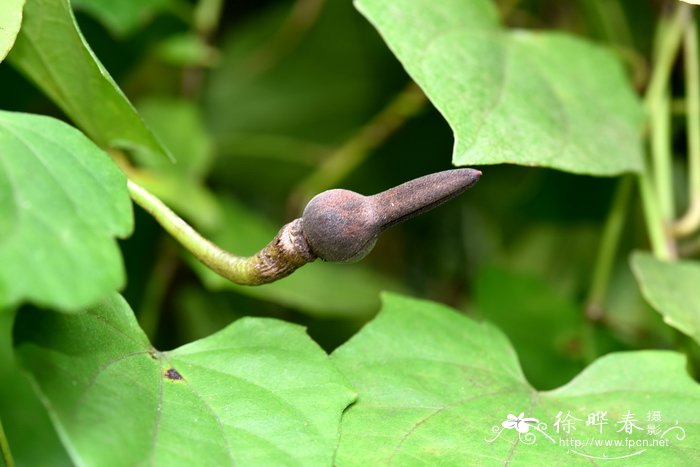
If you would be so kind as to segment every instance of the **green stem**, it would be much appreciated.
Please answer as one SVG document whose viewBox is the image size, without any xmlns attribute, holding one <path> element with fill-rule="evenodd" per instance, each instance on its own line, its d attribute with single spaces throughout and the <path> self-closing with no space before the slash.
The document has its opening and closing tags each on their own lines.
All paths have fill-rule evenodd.
<svg viewBox="0 0 700 467">
<path fill-rule="evenodd" d="M 650 80 L 645 97 L 645 104 L 648 111 L 653 112 L 653 107 L 661 98 L 665 94 L 674 62 L 679 50 L 683 31 L 690 15 L 690 6 L 686 4 L 678 6 L 673 15 L 669 21 L 661 20 L 656 40 L 654 68 Z"/>
<path fill-rule="evenodd" d="M 15 465 L 13 457 L 5 433 L 1 419 L 0 422 L 0 455 L 2 458 L 6 467 L 14 467 Z"/>
<path fill-rule="evenodd" d="M 618 183 L 613 199 L 612 205 L 606 221 L 598 254 L 591 287 L 588 298 L 586 312 L 589 319 L 595 321 L 602 319 L 603 315 L 603 306 L 623 228 L 633 187 L 633 178 L 625 175 Z"/>
<path fill-rule="evenodd" d="M 664 228 L 664 225 L 657 202 L 649 173 L 646 171 L 637 176 L 642 201 L 642 205 L 652 248 L 655 256 L 661 259 L 670 260 L 676 257 L 675 249 L 672 243 L 668 241 L 668 236 Z"/>
<path fill-rule="evenodd" d="M 700 58 L 698 54 L 698 37 L 697 28 L 694 21 L 690 21 L 687 26 L 684 38 L 684 55 L 685 75 L 686 97 L 685 101 L 688 144 L 688 157 L 689 205 L 686 213 L 674 224 L 674 235 L 681 237 L 690 235 L 700 228 Z"/>
<path fill-rule="evenodd" d="M 131 180 L 128 180 L 128 189 L 133 200 L 153 216 L 167 232 L 171 235 L 201 262 L 220 275 L 235 283 L 246 285 L 257 285 L 272 282 L 288 275 L 301 266 L 314 260 L 315 256 L 310 251 L 301 230 L 301 220 L 297 219 L 284 226 L 272 242 L 253 256 L 249 257 L 236 256 L 222 249 L 203 237 L 155 196 Z"/>
<path fill-rule="evenodd" d="M 651 114 L 651 149 L 655 187 L 662 218 L 665 225 L 670 225 L 675 216 L 673 185 L 670 115 L 670 102 L 668 92 L 665 92 L 659 96 Z"/>
<path fill-rule="evenodd" d="M 679 51 L 684 30 L 690 16 L 690 7 L 686 5 L 679 5 L 675 10 L 672 16 L 669 20 L 662 18 L 659 23 L 655 39 L 654 56 L 654 67 L 645 98 L 645 102 L 651 125 L 651 149 L 655 190 L 662 220 L 668 229 L 674 217 L 671 143 L 670 138 L 670 104 L 668 91 L 671 72 Z"/>
<path fill-rule="evenodd" d="M 670 110 L 670 106 L 667 94 L 672 68 L 679 50 L 682 34 L 690 16 L 690 7 L 686 5 L 678 5 L 669 21 L 662 19 L 659 24 L 655 40 L 655 60 L 654 67 L 644 100 L 651 126 L 652 143 L 651 147 L 654 171 L 645 170 L 638 177 L 639 185 L 646 222 L 652 247 L 656 256 L 663 259 L 672 259 L 676 257 L 676 247 L 670 232 L 673 213 L 671 168 L 671 157 L 668 122 Z"/>
<path fill-rule="evenodd" d="M 296 187 L 291 198 L 295 204 L 303 204 L 311 195 L 325 190 L 337 184 L 364 161 L 372 150 L 379 146 L 407 120 L 417 114 L 424 108 L 427 101 L 425 96 L 416 84 L 411 83 L 401 92 L 383 109 L 327 159 L 309 176 Z"/>
<path fill-rule="evenodd" d="M 690 187 L 691 195 L 696 198 L 700 198 L 700 60 L 698 48 L 698 34 L 696 25 L 694 21 L 690 21 L 687 30 L 685 41 L 685 52 L 687 72 L 687 77 L 686 84 L 688 88 L 687 104 L 688 108 L 688 127 L 690 149 L 689 158 Z"/>
</svg>

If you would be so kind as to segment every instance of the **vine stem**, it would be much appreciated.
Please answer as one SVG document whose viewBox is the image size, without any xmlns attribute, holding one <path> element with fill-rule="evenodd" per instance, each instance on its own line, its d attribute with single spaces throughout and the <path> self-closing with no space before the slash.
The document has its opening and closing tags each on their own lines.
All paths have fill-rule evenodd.
<svg viewBox="0 0 700 467">
<path fill-rule="evenodd" d="M 603 316 L 603 305 L 621 236 L 633 186 L 633 178 L 625 175 L 618 183 L 613 199 L 612 205 L 606 221 L 597 258 L 591 287 L 587 301 L 586 314 L 591 321 L 599 321 Z"/>
<path fill-rule="evenodd" d="M 658 97 L 650 117 L 651 121 L 651 151 L 655 188 L 664 229 L 669 229 L 675 215 L 674 199 L 670 120 L 670 102 L 669 95 L 667 90 Z"/>
<path fill-rule="evenodd" d="M 655 105 L 666 91 L 674 62 L 679 50 L 684 29 L 687 22 L 690 16 L 690 6 L 686 4 L 682 4 L 676 8 L 669 22 L 663 21 L 660 26 L 660 30 L 656 37 L 655 58 L 654 68 L 650 80 L 644 100 L 648 110 L 652 112 Z"/>
<path fill-rule="evenodd" d="M 132 199 L 149 213 L 178 241 L 202 263 L 223 277 L 241 285 L 257 285 L 272 282 L 287 276 L 300 267 L 319 258 L 328 261 L 356 261 L 365 256 L 373 247 L 378 237 L 384 230 L 434 208 L 459 195 L 477 183 L 481 176 L 481 171 L 464 168 L 443 171 L 419 177 L 374 195 L 366 196 L 348 190 L 338 189 L 324 191 L 313 198 L 306 206 L 301 217 L 283 226 L 274 239 L 260 251 L 249 257 L 236 256 L 222 249 L 203 237 L 155 196 L 129 178 L 127 186 Z"/>
<path fill-rule="evenodd" d="M 684 37 L 684 53 L 686 100 L 686 117 L 688 144 L 688 161 L 689 205 L 686 212 L 673 226 L 673 233 L 678 237 L 684 237 L 692 234 L 700 228 L 700 58 L 698 54 L 698 37 L 697 28 L 693 20 L 688 22 Z"/>
<path fill-rule="evenodd" d="M 690 6 L 681 4 L 675 10 L 669 22 L 661 20 L 655 39 L 655 63 L 644 100 L 651 127 L 652 142 L 651 146 L 653 171 L 646 169 L 637 177 L 648 231 L 654 254 L 661 259 L 674 259 L 677 255 L 675 243 L 671 234 L 671 226 L 673 215 L 671 167 L 671 157 L 668 124 L 670 109 L 667 92 L 673 64 L 680 48 L 681 39 L 690 15 Z"/>
<path fill-rule="evenodd" d="M 284 226 L 273 240 L 259 252 L 249 257 L 236 256 L 222 249 L 205 238 L 169 208 L 159 199 L 132 180 L 128 180 L 128 189 L 132 199 L 155 218 L 161 226 L 202 263 L 223 277 L 235 283 L 246 285 L 257 285 L 271 282 L 286 276 L 303 265 L 314 260 L 315 256 L 310 251 L 301 230 L 301 220 L 297 219 Z"/>
<path fill-rule="evenodd" d="M 642 206 L 653 252 L 659 259 L 670 260 L 676 257 L 675 249 L 673 245 L 669 240 L 664 228 L 663 220 L 661 216 L 654 190 L 649 173 L 646 171 L 637 177 L 639 189 L 642 201 Z"/>
<path fill-rule="evenodd" d="M 13 457 L 10 448 L 9 443 L 7 440 L 5 432 L 3 427 L 2 420 L 0 420 L 0 454 L 3 460 L 6 467 L 14 467 L 15 465 Z"/>
<path fill-rule="evenodd" d="M 604 306 L 609 284 L 626 218 L 634 185 L 634 177 L 625 174 L 617 183 L 611 206 L 603 230 L 585 308 L 585 315 L 589 321 L 584 328 L 584 351 L 588 360 L 593 361 L 597 356 L 593 324 L 602 321 L 605 313 Z M 584 3 L 594 12 L 608 41 L 615 46 L 623 58 L 627 58 L 634 69 L 635 82 L 639 82 L 640 70 L 645 70 L 645 65 L 640 65 L 644 60 L 634 56 L 632 36 L 622 6 L 618 0 L 608 2 L 590 1 Z"/>
</svg>

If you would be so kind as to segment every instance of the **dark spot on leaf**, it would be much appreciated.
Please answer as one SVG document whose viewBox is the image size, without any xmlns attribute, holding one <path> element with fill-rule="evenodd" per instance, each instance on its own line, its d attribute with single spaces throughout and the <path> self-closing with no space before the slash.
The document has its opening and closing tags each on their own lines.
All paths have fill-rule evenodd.
<svg viewBox="0 0 700 467">
<path fill-rule="evenodd" d="M 153 359 L 154 360 L 158 360 L 158 354 L 156 350 L 154 349 L 153 349 L 149 351 L 148 352 L 149 357 Z"/>
<path fill-rule="evenodd" d="M 183 378 L 178 371 L 173 368 L 169 368 L 165 373 L 165 377 L 166 377 L 171 380 L 182 380 Z"/>
</svg>

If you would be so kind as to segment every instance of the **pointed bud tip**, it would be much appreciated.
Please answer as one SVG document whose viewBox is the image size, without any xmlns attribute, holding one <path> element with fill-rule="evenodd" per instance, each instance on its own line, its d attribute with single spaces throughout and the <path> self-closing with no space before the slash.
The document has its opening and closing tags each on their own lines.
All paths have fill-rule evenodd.
<svg viewBox="0 0 700 467">
<path fill-rule="evenodd" d="M 479 181 L 480 177 L 482 176 L 482 172 L 480 170 L 469 168 L 462 168 L 458 169 L 454 169 L 454 172 L 456 172 L 463 176 L 467 185 L 470 186 L 474 184 Z"/>
<path fill-rule="evenodd" d="M 458 168 L 439 172 L 436 174 L 442 181 L 447 183 L 452 186 L 456 196 L 460 194 L 475 185 L 483 174 L 480 170 L 469 168 Z"/>
</svg>

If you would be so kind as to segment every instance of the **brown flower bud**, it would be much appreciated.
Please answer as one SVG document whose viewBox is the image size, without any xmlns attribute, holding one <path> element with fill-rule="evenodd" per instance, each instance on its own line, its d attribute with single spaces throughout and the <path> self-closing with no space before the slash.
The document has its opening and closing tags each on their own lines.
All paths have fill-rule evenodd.
<svg viewBox="0 0 700 467">
<path fill-rule="evenodd" d="M 311 251 L 320 258 L 327 261 L 358 261 L 368 254 L 376 242 L 377 237 L 383 230 L 429 210 L 457 196 L 475 184 L 481 176 L 481 172 L 473 169 L 454 169 L 433 174 L 418 178 L 373 196 L 364 196 L 348 190 L 336 189 L 323 192 L 316 196 L 307 204 L 302 217 L 304 235 Z"/>
</svg>

